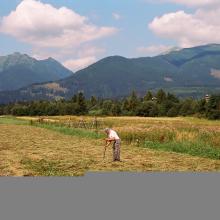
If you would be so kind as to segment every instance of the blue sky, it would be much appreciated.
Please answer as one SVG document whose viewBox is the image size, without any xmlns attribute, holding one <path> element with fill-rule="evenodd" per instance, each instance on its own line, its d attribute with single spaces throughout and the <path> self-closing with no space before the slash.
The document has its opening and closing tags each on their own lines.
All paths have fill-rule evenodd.
<svg viewBox="0 0 220 220">
<path fill-rule="evenodd" d="M 220 34 L 214 32 L 215 37 L 206 35 L 209 30 L 214 31 L 213 28 L 219 28 L 220 23 L 217 23 L 212 16 L 218 13 L 220 4 L 216 3 L 216 0 L 210 0 L 209 4 L 204 0 L 197 0 L 193 1 L 185 0 L 109 0 L 102 1 L 98 0 L 11 0 L 0 0 L 0 15 L 1 19 L 0 28 L 0 54 L 4 55 L 18 51 L 22 53 L 27 53 L 39 59 L 42 59 L 50 56 L 57 59 L 71 69 L 76 70 L 81 68 L 104 57 L 114 55 L 119 55 L 129 57 L 151 56 L 158 54 L 175 46 L 182 47 L 189 47 L 201 44 L 212 43 L 220 43 Z M 206 15 L 211 15 L 209 20 L 205 19 Z M 59 10 L 64 6 L 68 11 Z M 48 9 L 47 4 L 51 5 Z M 65 15 L 70 12 L 69 16 Z"/>
</svg>

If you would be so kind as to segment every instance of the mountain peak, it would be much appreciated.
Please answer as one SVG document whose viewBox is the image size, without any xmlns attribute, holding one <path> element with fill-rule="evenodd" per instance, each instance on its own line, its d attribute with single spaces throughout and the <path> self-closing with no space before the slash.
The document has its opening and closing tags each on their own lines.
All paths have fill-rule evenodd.
<svg viewBox="0 0 220 220">
<path fill-rule="evenodd" d="M 30 55 L 19 53 L 21 52 L 15 52 L 12 54 L 7 56 L 10 57 L 19 57 L 17 58 L 22 57 L 23 57 L 32 59 L 34 59 L 29 56 Z"/>
<path fill-rule="evenodd" d="M 51 62 L 58 63 L 58 61 L 51 57 L 49 57 L 46 59 L 44 60 L 47 61 Z"/>
<path fill-rule="evenodd" d="M 17 65 L 31 65 L 37 61 L 33 58 L 32 58 L 26 54 L 22 54 L 18 52 L 15 52 L 15 53 L 5 56 L 1 56 L 0 59 L 0 71 L 7 70 L 7 69 Z"/>
<path fill-rule="evenodd" d="M 103 60 L 99 60 L 102 62 L 117 61 L 124 61 L 128 59 L 122 56 L 116 55 L 113 56 L 111 56 L 101 59 Z"/>
<path fill-rule="evenodd" d="M 166 55 L 170 53 L 179 51 L 183 48 L 179 47 L 173 47 L 169 49 L 170 50 L 165 51 L 158 55 Z"/>
<path fill-rule="evenodd" d="M 8 90 L 8 91 L 21 88 L 22 87 L 30 85 L 34 83 L 40 83 L 57 80 L 70 76 L 73 73 L 67 69 L 63 66 L 57 61 L 50 57 L 48 60 L 38 60 L 26 54 L 18 53 L 20 52 L 16 52 L 6 56 L 0 56 L 0 90 Z"/>
</svg>

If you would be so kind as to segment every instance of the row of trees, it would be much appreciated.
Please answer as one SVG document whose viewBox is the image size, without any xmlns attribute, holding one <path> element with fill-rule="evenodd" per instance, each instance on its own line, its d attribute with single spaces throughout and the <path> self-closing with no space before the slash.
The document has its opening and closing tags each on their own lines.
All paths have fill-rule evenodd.
<svg viewBox="0 0 220 220">
<path fill-rule="evenodd" d="M 41 116 L 46 115 L 90 115 L 133 116 L 143 116 L 147 117 L 166 116 L 170 117 L 195 115 L 201 117 L 206 117 L 210 119 L 220 119 L 220 95 L 213 95 L 208 99 L 195 100 L 190 98 L 184 99 L 178 99 L 175 95 L 164 92 L 162 89 L 154 94 L 149 90 L 144 97 L 140 97 L 133 91 L 131 95 L 121 100 L 105 99 L 98 99 L 93 96 L 89 99 L 86 99 L 83 93 L 81 92 L 73 96 L 71 100 L 47 101 L 36 101 L 25 103 L 19 103 L 1 106 L 0 107 L 0 114 L 10 114 L 20 116 L 28 115 L 33 116 L 37 115 Z"/>
</svg>

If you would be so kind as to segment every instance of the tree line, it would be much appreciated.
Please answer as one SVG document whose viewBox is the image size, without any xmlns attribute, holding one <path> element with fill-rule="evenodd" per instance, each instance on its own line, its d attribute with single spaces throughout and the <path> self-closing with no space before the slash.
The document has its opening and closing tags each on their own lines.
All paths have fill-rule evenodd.
<svg viewBox="0 0 220 220">
<path fill-rule="evenodd" d="M 134 90 L 129 96 L 122 99 L 100 99 L 93 96 L 87 100 L 82 92 L 77 93 L 69 100 L 44 101 L 21 102 L 0 106 L 0 115 L 30 116 L 44 116 L 67 115 L 82 115 L 105 116 L 136 116 L 151 117 L 166 116 L 170 117 L 183 116 L 191 116 L 204 117 L 210 119 L 220 119 L 220 95 L 215 95 L 197 100 L 190 98 L 180 99 L 173 94 L 164 92 L 166 91 L 161 89 L 154 93 L 148 90 L 144 97 L 139 97 Z"/>
</svg>

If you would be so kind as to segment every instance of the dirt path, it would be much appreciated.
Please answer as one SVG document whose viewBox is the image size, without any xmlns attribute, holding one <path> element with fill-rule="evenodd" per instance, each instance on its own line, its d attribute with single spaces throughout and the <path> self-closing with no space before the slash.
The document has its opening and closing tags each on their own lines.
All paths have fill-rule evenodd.
<svg viewBox="0 0 220 220">
<path fill-rule="evenodd" d="M 81 175 L 87 171 L 213 171 L 220 170 L 220 161 L 189 156 L 181 154 L 157 151 L 131 146 L 126 146 L 122 145 L 122 162 L 115 163 L 111 162 L 112 156 L 111 147 L 107 151 L 107 157 L 104 162 L 102 158 L 103 144 L 102 140 L 94 140 L 65 135 L 44 129 L 29 126 L 15 125 L 0 125 L 0 175 L 2 176 L 45 175 Z"/>
</svg>

